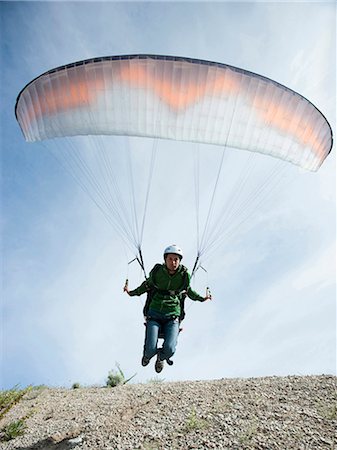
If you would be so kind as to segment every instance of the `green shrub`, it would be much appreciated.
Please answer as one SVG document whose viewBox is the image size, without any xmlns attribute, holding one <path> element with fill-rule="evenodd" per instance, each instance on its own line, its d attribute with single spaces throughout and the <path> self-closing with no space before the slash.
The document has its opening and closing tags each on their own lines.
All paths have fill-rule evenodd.
<svg viewBox="0 0 337 450">
<path fill-rule="evenodd" d="M 332 420 L 336 420 L 337 416 L 337 406 L 332 404 L 321 403 L 317 408 L 319 415 L 325 419 Z"/>
<path fill-rule="evenodd" d="M 30 386 L 24 389 L 18 389 L 18 386 L 16 386 L 9 390 L 0 391 L 0 419 L 17 403 L 18 403 L 23 396 L 29 391 L 33 388 Z"/>
<path fill-rule="evenodd" d="M 9 441 L 19 436 L 23 435 L 25 428 L 26 430 L 26 425 L 24 419 L 20 419 L 18 420 L 10 423 L 2 429 L 1 440 L 5 441 Z"/>
<path fill-rule="evenodd" d="M 124 374 L 119 364 L 117 362 L 116 364 L 117 370 L 111 370 L 108 375 L 108 380 L 107 378 L 106 385 L 109 387 L 115 387 L 121 384 L 125 384 L 129 382 L 130 380 L 136 376 L 136 374 L 127 379 L 126 379 Z"/>
<path fill-rule="evenodd" d="M 186 431 L 190 432 L 190 431 L 203 429 L 203 428 L 207 427 L 208 424 L 207 424 L 206 420 L 198 418 L 197 415 L 196 410 L 193 408 L 186 422 L 185 427 Z"/>
<path fill-rule="evenodd" d="M 258 424 L 255 420 L 251 420 L 247 425 L 245 429 L 240 432 L 238 436 L 240 443 L 243 446 L 249 446 L 252 440 L 256 435 L 258 431 Z"/>
</svg>

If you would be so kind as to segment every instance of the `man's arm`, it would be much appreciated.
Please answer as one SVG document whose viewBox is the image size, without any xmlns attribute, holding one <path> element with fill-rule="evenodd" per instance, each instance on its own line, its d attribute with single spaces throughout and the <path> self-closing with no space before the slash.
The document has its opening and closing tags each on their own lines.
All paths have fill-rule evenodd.
<svg viewBox="0 0 337 450">
<path fill-rule="evenodd" d="M 147 279 L 137 288 L 133 290 L 129 290 L 128 286 L 127 284 L 124 288 L 124 292 L 126 292 L 131 296 L 139 296 L 147 292 L 153 287 L 154 287 L 153 274 L 154 268 L 153 268 L 150 273 L 148 279 Z"/>
<path fill-rule="evenodd" d="M 145 280 L 139 287 L 133 290 L 129 290 L 128 293 L 131 296 L 139 296 L 143 294 L 149 290 L 150 289 L 149 285 L 148 280 Z"/>
<path fill-rule="evenodd" d="M 192 300 L 202 302 L 212 298 L 210 294 L 208 294 L 204 297 L 200 295 L 195 291 L 191 288 L 190 283 L 190 275 L 188 272 L 188 287 L 186 291 L 187 296 Z"/>
</svg>

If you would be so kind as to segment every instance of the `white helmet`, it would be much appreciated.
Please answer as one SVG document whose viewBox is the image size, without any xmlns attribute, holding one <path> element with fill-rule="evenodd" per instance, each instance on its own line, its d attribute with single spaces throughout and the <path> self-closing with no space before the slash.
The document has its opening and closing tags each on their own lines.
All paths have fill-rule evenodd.
<svg viewBox="0 0 337 450">
<path fill-rule="evenodd" d="M 183 257 L 183 253 L 180 247 L 175 244 L 168 246 L 164 251 L 164 260 L 167 254 L 175 254 L 179 256 L 181 260 Z"/>
</svg>

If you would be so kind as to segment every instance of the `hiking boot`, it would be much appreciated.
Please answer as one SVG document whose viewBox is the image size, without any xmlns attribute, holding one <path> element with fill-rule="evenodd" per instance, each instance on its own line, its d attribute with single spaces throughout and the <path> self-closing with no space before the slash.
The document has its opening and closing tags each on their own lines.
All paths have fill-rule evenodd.
<svg viewBox="0 0 337 450">
<path fill-rule="evenodd" d="M 166 361 L 168 365 L 172 366 L 174 363 L 171 359 L 167 359 Z"/>
<path fill-rule="evenodd" d="M 142 366 L 144 367 L 148 365 L 150 361 L 150 359 L 145 356 L 143 356 L 141 362 Z"/>
<path fill-rule="evenodd" d="M 155 370 L 158 374 L 159 373 L 163 370 L 164 365 L 164 361 L 160 359 L 160 356 L 158 352 L 157 359 L 155 365 Z"/>
</svg>

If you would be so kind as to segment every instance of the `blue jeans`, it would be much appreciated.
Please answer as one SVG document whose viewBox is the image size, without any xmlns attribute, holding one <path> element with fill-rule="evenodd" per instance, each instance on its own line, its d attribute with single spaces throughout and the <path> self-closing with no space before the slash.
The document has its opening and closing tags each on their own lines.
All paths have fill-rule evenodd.
<svg viewBox="0 0 337 450">
<path fill-rule="evenodd" d="M 161 314 L 153 311 L 149 311 L 149 317 L 146 324 L 146 330 L 144 348 L 144 356 L 150 360 L 154 355 L 158 353 L 161 360 L 167 360 L 174 355 L 176 348 L 179 331 L 179 319 L 169 319 Z M 163 348 L 157 349 L 159 333 L 160 328 L 162 329 L 164 337 Z"/>
</svg>

